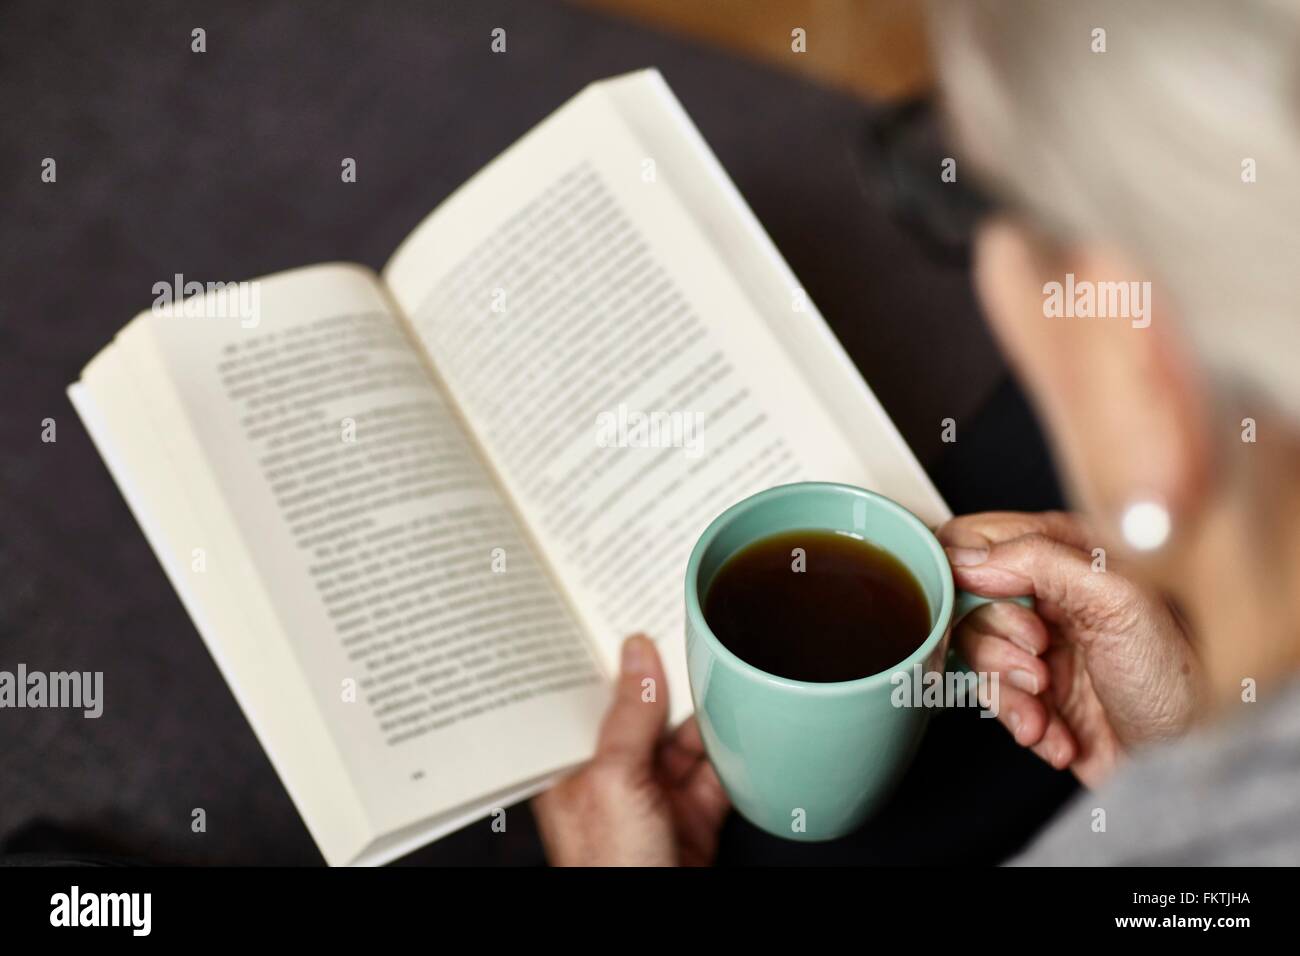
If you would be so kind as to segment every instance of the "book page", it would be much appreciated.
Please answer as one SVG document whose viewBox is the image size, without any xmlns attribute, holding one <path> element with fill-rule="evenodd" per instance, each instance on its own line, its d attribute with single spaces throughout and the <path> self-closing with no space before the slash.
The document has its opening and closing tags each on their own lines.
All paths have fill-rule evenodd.
<svg viewBox="0 0 1300 956">
<path fill-rule="evenodd" d="M 869 473 L 865 486 L 901 503 L 933 528 L 952 515 L 915 456 L 815 305 L 803 295 L 799 281 L 657 70 L 645 70 L 608 80 L 601 86 L 620 117 L 666 170 L 671 191 L 747 297 L 754 311 L 764 320 L 832 420 L 842 426 L 843 435 Z M 888 264 L 862 262 L 856 249 L 844 249 L 844 268 L 888 268 Z M 854 321 L 870 324 L 876 317 L 859 314 Z"/>
<path fill-rule="evenodd" d="M 684 569 L 693 544 L 710 519 L 746 495 L 776 484 L 813 479 L 876 486 L 871 466 L 833 416 L 671 187 L 676 171 L 632 132 L 600 84 L 586 90 L 469 182 L 413 233 L 385 269 L 385 279 L 518 507 L 611 666 L 621 637 L 643 630 L 658 642 L 669 669 L 676 718 L 690 712 L 684 653 Z M 783 289 L 780 308 L 795 310 L 800 303 Z"/>
<path fill-rule="evenodd" d="M 588 757 L 608 688 L 573 615 L 534 553 L 418 353 L 412 347 L 373 274 L 352 266 L 321 266 L 256 281 L 260 303 L 256 323 L 195 310 L 171 316 L 144 313 L 108 351 L 159 443 L 152 462 L 136 459 L 135 469 L 164 473 L 189 502 L 191 541 L 171 541 L 174 557 L 226 582 L 225 597 L 240 604 L 247 629 L 215 631 L 213 641 L 232 662 L 231 684 L 253 689 L 241 699 L 269 750 L 295 749 L 273 685 L 307 688 L 284 701 L 308 737 L 317 723 L 326 728 L 366 817 L 368 841 L 465 808 L 486 795 L 507 791 Z"/>
<path fill-rule="evenodd" d="M 277 628 L 258 581 L 250 587 L 240 580 L 244 567 L 237 562 L 223 574 L 224 561 L 207 568 L 207 556 L 232 555 L 241 547 L 224 522 L 204 521 L 193 503 L 203 495 L 183 481 L 156 435 L 142 389 L 114 345 L 98 353 L 68 394 L 176 591 L 324 856 L 330 860 L 346 859 L 370 838 L 370 823 L 345 763 L 323 721 L 304 717 L 314 713 L 317 705 L 287 641 L 265 637 Z"/>
</svg>

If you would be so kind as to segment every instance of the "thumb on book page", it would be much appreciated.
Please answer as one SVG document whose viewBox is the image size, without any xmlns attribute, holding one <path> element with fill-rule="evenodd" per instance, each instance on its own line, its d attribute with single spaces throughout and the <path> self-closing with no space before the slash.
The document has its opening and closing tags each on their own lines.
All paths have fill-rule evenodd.
<svg viewBox="0 0 1300 956">
<path fill-rule="evenodd" d="M 615 686 L 614 698 L 601 728 L 597 749 L 597 758 L 624 762 L 649 764 L 653 759 L 657 743 L 665 725 L 668 711 L 667 688 L 663 667 L 654 643 L 644 635 L 634 635 L 624 642 L 621 659 L 621 672 Z"/>
</svg>

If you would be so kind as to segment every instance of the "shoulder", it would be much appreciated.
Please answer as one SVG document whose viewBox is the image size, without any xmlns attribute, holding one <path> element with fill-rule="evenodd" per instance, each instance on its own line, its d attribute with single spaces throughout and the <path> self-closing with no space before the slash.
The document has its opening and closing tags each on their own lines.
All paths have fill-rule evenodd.
<svg viewBox="0 0 1300 956">
<path fill-rule="evenodd" d="M 1172 743 L 1139 752 L 1106 786 L 1096 791 L 1085 791 L 1068 804 L 1023 854 L 1011 862 L 1015 865 L 1300 865 L 1300 708 L 1300 680 L 1255 703 L 1242 703 L 1243 713 L 1227 715 L 1218 723 Z"/>
</svg>

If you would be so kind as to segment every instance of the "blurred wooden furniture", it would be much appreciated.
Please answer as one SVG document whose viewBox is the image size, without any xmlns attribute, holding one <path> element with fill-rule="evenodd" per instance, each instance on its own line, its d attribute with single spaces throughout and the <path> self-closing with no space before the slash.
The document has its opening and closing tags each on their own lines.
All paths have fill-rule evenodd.
<svg viewBox="0 0 1300 956">
<path fill-rule="evenodd" d="M 930 78 L 921 0 L 576 0 L 580 5 L 629 18 L 680 35 L 714 44 L 798 73 L 818 82 L 868 98 L 904 96 L 927 88 Z M 792 30 L 802 28 L 806 34 L 806 53 L 792 52 Z"/>
</svg>

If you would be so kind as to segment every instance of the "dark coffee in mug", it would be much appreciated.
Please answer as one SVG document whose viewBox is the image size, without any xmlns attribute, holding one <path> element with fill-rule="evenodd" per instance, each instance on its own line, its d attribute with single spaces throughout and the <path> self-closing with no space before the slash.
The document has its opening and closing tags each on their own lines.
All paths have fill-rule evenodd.
<svg viewBox="0 0 1300 956">
<path fill-rule="evenodd" d="M 781 677 L 812 682 L 850 681 L 891 669 L 903 661 L 925 642 L 931 630 L 931 615 L 924 592 L 908 568 L 889 553 L 861 539 L 829 531 L 809 530 L 778 533 L 748 544 L 724 562 L 707 588 L 702 610 L 710 630 L 729 651 L 756 668 Z"/>
</svg>

